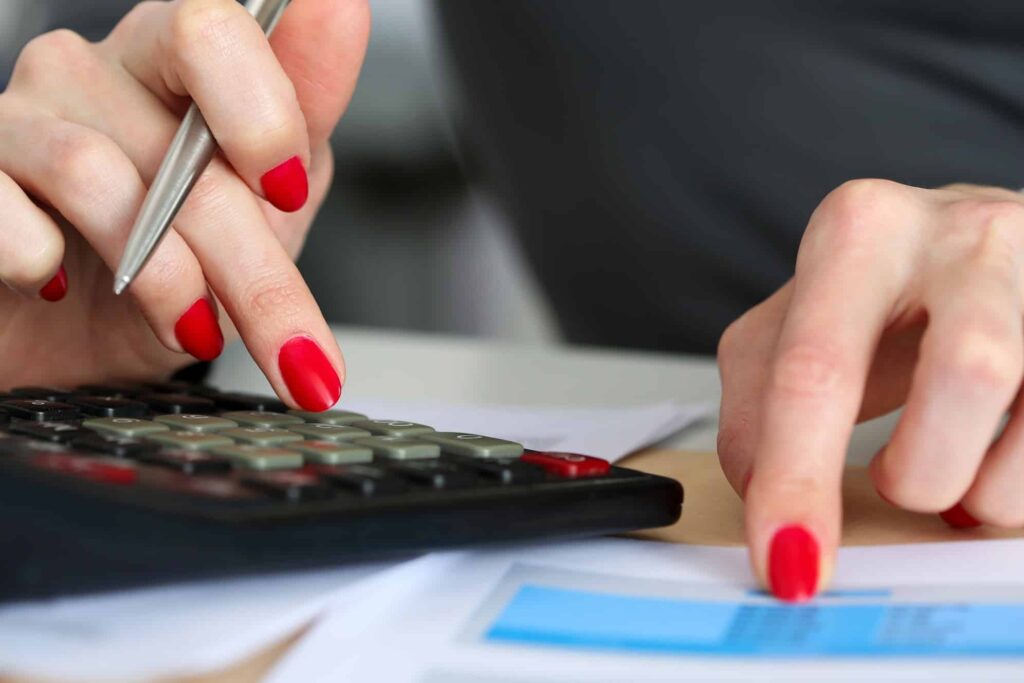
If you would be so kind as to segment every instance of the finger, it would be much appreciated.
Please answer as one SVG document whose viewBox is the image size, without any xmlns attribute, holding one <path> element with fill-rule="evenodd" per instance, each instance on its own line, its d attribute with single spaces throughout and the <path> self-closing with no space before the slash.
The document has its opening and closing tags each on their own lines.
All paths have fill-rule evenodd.
<svg viewBox="0 0 1024 683">
<path fill-rule="evenodd" d="M 755 570 L 778 598 L 801 601 L 812 596 L 830 572 L 840 528 L 840 480 L 848 442 L 860 406 L 872 353 L 907 278 L 908 245 L 895 241 L 906 253 L 896 253 L 892 239 L 882 239 L 882 230 L 915 221 L 908 192 L 891 184 L 870 181 L 845 185 L 828 197 L 812 218 L 799 255 L 790 306 L 767 374 L 758 442 L 746 500 L 748 541 Z"/>
<path fill-rule="evenodd" d="M 754 450 L 757 440 L 762 395 L 770 360 L 773 354 L 792 294 L 792 281 L 732 324 L 724 333 L 719 343 L 718 360 L 722 389 L 717 446 L 718 456 L 726 478 L 741 497 L 745 496 L 746 488 L 752 470 Z"/>
<path fill-rule="evenodd" d="M 306 123 L 293 86 L 254 18 L 236 0 L 180 0 L 176 2 L 145 5 L 111 35 L 105 49 L 115 51 L 124 67 L 150 89 L 164 97 L 191 97 L 199 108 L 225 156 L 254 192 L 262 195 L 281 211 L 298 211 L 308 199 L 308 168 L 310 152 Z"/>
<path fill-rule="evenodd" d="M 1003 416 L 1019 386 L 1024 365 L 1024 351 L 1017 263 L 1005 257 L 1010 251 L 999 231 L 989 231 L 983 243 L 962 262 L 935 275 L 923 295 L 929 317 L 905 410 L 885 450 L 872 462 L 871 473 L 879 492 L 899 506 L 922 512 L 941 512 L 959 502 L 971 484 Z"/>
<path fill-rule="evenodd" d="M 1024 528 L 1024 498 L 1021 494 L 1021 483 L 1024 479 L 1024 406 L 1019 395 L 1006 426 L 1002 433 L 986 454 L 970 488 L 957 508 L 962 513 L 959 517 L 943 516 L 949 522 L 974 522 L 974 526 L 981 523 L 1007 528 Z M 962 523 L 957 526 L 966 526 Z"/>
<path fill-rule="evenodd" d="M 8 286 L 26 296 L 33 298 L 39 296 L 49 301 L 57 301 L 63 298 L 67 291 L 67 280 L 61 264 L 64 251 L 64 241 L 62 233 L 54 220 L 35 204 L 9 176 L 0 171 L 0 261 L 0 279 Z"/>
<path fill-rule="evenodd" d="M 218 157 L 203 174 L 175 221 L 174 235 L 183 238 L 200 263 L 204 275 L 242 337 L 252 355 L 280 396 L 294 405 L 310 410 L 323 410 L 334 404 L 339 398 L 344 364 L 330 329 L 281 241 L 295 241 L 293 234 L 280 241 L 270 229 L 261 206 L 233 169 Z M 136 112 L 136 117 L 145 120 L 150 136 L 138 136 L 134 126 L 120 126 L 90 99 L 71 108 L 86 122 L 102 127 L 129 156 L 147 183 L 155 176 L 161 160 L 159 142 L 172 136 L 177 120 L 153 96 L 134 84 L 100 79 L 110 94 L 104 105 Z M 329 155 L 322 155 L 319 163 L 329 164 Z M 163 242 L 155 254 L 162 254 Z"/>
<path fill-rule="evenodd" d="M 45 200 L 78 229 L 108 266 L 113 269 L 117 264 L 146 190 L 133 164 L 113 141 L 94 130 L 41 113 L 5 107 L 0 115 L 0 166 L 29 193 Z M 169 349 L 179 352 L 186 351 L 203 360 L 208 360 L 220 353 L 223 342 L 213 306 L 198 262 L 186 244 L 172 230 L 166 237 L 131 289 L 131 293 L 158 339 Z"/>
<path fill-rule="evenodd" d="M 295 88 L 297 98 L 304 114 L 311 143 L 314 147 L 327 141 L 352 96 L 366 51 L 370 28 L 370 11 L 366 0 L 297 0 L 289 6 L 270 41 L 276 55 Z"/>
</svg>

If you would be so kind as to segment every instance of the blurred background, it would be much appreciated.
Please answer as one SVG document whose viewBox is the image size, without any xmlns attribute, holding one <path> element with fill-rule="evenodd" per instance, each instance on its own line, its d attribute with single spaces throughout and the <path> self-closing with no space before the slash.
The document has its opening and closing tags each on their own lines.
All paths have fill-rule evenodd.
<svg viewBox="0 0 1024 683">
<path fill-rule="evenodd" d="M 960 182 L 1024 188 L 1024 8 L 1018 0 L 778 0 L 717 0 L 711 3 L 554 0 L 371 0 L 374 28 L 356 94 L 334 137 L 338 171 L 299 265 L 330 322 L 451 333 L 539 343 L 563 342 L 710 354 L 726 325 L 790 278 L 800 238 L 811 212 L 828 192 L 850 178 L 881 177 L 925 188 Z M 20 47 L 35 34 L 67 26 L 99 40 L 135 2 L 128 0 L 0 0 L 0 80 L 7 75 Z"/>
</svg>

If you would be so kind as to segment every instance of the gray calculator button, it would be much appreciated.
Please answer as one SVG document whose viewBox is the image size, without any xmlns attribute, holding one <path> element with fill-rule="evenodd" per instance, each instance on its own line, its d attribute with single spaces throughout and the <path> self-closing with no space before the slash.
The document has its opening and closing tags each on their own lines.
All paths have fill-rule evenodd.
<svg viewBox="0 0 1024 683">
<path fill-rule="evenodd" d="M 303 436 L 287 430 L 263 427 L 242 427 L 219 432 L 224 436 L 248 444 L 263 446 L 273 446 L 303 440 Z"/>
<path fill-rule="evenodd" d="M 229 445 L 218 447 L 212 451 L 215 455 L 229 459 L 235 465 L 241 468 L 254 470 L 291 469 L 302 467 L 303 463 L 303 456 L 299 453 L 281 448 L 265 447 L 250 445 Z"/>
<path fill-rule="evenodd" d="M 234 411 L 224 413 L 222 417 L 233 421 L 241 425 L 249 427 L 266 427 L 271 428 L 284 427 L 296 424 L 302 424 L 303 420 L 297 416 L 280 413 L 257 411 Z"/>
<path fill-rule="evenodd" d="M 355 412 L 340 410 L 332 410 L 321 412 L 316 412 L 296 410 L 288 410 L 289 414 L 298 417 L 307 422 L 316 423 L 322 423 L 336 425 L 345 425 L 367 419 L 366 415 Z"/>
<path fill-rule="evenodd" d="M 425 425 L 401 420 L 369 419 L 351 423 L 351 426 L 366 430 L 375 434 L 396 437 L 404 437 L 433 432 L 433 428 Z"/>
<path fill-rule="evenodd" d="M 94 418 L 83 421 L 83 427 L 107 434 L 125 437 L 136 437 L 170 430 L 169 426 L 153 421 L 137 418 L 115 417 L 113 418 Z"/>
<path fill-rule="evenodd" d="M 522 445 L 514 442 L 473 434 L 450 432 L 438 432 L 416 436 L 418 439 L 438 444 L 443 452 L 451 454 L 485 458 L 518 457 L 524 453 Z"/>
<path fill-rule="evenodd" d="M 231 420 L 211 415 L 201 414 L 170 414 L 157 416 L 153 419 L 157 422 L 167 425 L 176 430 L 201 433 L 207 433 L 221 431 L 238 427 L 237 423 Z"/>
<path fill-rule="evenodd" d="M 363 438 L 372 436 L 370 432 L 350 426 L 325 424 L 318 423 L 289 426 L 288 431 L 302 435 L 305 439 L 337 441 L 351 441 L 358 438 Z"/>
<path fill-rule="evenodd" d="M 170 431 L 146 435 L 146 440 L 168 447 L 192 451 L 204 451 L 213 449 L 221 446 L 232 445 L 233 441 L 219 434 L 208 434 L 192 432 Z"/>
<path fill-rule="evenodd" d="M 372 449 L 374 455 L 389 459 L 402 460 L 432 458 L 439 458 L 441 449 L 438 445 L 410 438 L 381 436 L 355 440 L 354 444 L 366 446 Z"/>
<path fill-rule="evenodd" d="M 307 440 L 288 444 L 286 449 L 300 452 L 303 456 L 305 461 L 311 463 L 332 465 L 366 463 L 373 461 L 373 451 L 368 447 L 349 443 Z"/>
</svg>

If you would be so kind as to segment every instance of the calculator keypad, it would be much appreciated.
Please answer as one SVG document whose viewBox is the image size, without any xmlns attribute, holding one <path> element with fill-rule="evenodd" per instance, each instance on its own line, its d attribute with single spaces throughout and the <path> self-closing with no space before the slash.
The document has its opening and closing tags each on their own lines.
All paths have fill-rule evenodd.
<svg viewBox="0 0 1024 683">
<path fill-rule="evenodd" d="M 41 387 L 20 388 L 0 397 L 0 458 L 14 456 L 44 470 L 110 484 L 154 486 L 172 492 L 237 501 L 280 500 L 294 503 L 329 500 L 360 500 L 417 493 L 436 496 L 445 491 L 531 485 L 607 474 L 609 465 L 603 460 L 572 454 L 526 452 L 520 444 L 479 434 L 436 431 L 428 425 L 395 419 L 379 419 L 340 409 L 319 413 L 291 410 L 275 399 L 179 383 L 143 385 L 87 386 L 69 390 Z"/>
</svg>

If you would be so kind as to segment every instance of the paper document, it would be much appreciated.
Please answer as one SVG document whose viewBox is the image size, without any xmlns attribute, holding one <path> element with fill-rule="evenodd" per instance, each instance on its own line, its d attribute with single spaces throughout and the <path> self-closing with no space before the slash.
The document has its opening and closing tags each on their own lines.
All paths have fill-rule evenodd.
<svg viewBox="0 0 1024 683">
<path fill-rule="evenodd" d="M 343 606 L 332 611 L 277 668 L 270 681 L 386 680 L 396 682 L 549 683 L 553 681 L 806 680 L 987 680 L 1024 678 L 1024 583 L 1018 569 L 1024 565 L 1024 541 L 985 541 L 841 550 L 835 585 L 809 605 L 782 605 L 751 584 L 744 549 L 673 545 L 622 539 L 605 539 L 517 550 L 450 554 L 421 575 L 414 597 L 392 606 L 377 628 L 355 635 L 337 630 L 345 621 Z M 330 655 L 342 650 L 359 654 L 340 663 Z"/>
</svg>

